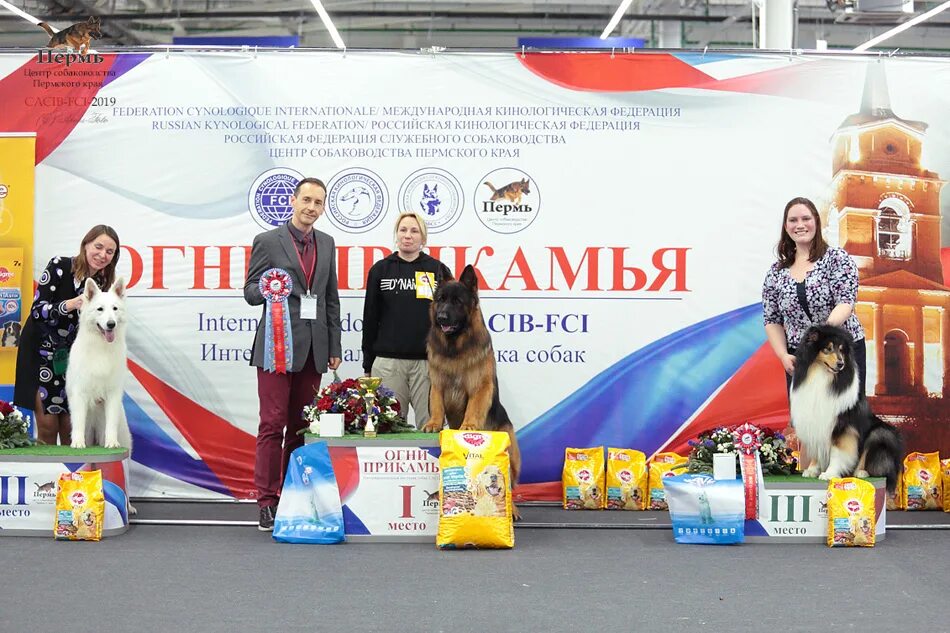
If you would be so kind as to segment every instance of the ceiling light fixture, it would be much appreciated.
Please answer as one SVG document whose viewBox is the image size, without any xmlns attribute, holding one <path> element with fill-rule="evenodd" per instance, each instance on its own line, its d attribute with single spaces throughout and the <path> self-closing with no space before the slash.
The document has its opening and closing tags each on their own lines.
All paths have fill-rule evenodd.
<svg viewBox="0 0 950 633">
<path fill-rule="evenodd" d="M 33 16 L 23 11 L 5 0 L 0 0 L 0 6 L 1 6 L 16 15 L 30 22 L 35 25 L 38 25 L 41 21 Z M 54 32 L 59 32 L 59 30 L 49 25 Z"/>
<path fill-rule="evenodd" d="M 948 0 L 940 5 L 905 22 L 892 29 L 881 34 L 854 48 L 852 52 L 861 52 L 873 47 L 882 42 L 934 16 L 950 7 L 950 0 Z"/>
<path fill-rule="evenodd" d="M 601 35 L 599 39 L 607 39 L 611 32 L 614 30 L 621 19 L 626 12 L 633 0 L 622 0 L 616 11 Z"/>
<path fill-rule="evenodd" d="M 320 0 L 311 0 L 312 3 L 337 48 L 344 49 L 346 48 L 344 43 L 329 15 L 323 6 Z"/>
</svg>

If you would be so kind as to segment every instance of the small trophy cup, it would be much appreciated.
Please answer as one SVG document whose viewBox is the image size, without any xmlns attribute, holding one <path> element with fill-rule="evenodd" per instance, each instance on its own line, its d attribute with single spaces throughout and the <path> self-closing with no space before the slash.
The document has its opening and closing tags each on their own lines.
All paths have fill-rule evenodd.
<svg viewBox="0 0 950 633">
<path fill-rule="evenodd" d="M 375 408 L 376 392 L 381 383 L 381 378 L 377 377 L 359 377 L 357 380 L 363 392 L 366 412 L 366 423 L 364 429 L 364 437 L 369 438 L 375 438 L 377 434 L 375 425 L 373 412 Z"/>
</svg>

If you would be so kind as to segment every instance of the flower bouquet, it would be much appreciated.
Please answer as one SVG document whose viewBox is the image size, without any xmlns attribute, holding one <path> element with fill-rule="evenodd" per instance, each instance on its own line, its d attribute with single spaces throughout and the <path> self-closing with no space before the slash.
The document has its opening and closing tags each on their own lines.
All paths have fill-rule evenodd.
<svg viewBox="0 0 950 633">
<path fill-rule="evenodd" d="M 711 473 L 713 469 L 713 455 L 717 453 L 738 453 L 734 431 L 739 425 L 731 427 L 720 427 L 708 431 L 687 443 L 692 447 L 688 459 L 688 471 L 694 473 Z M 791 475 L 795 473 L 797 461 L 788 446 L 784 434 L 761 427 L 758 439 L 760 443 L 758 452 L 764 475 Z"/>
<path fill-rule="evenodd" d="M 360 385 L 356 379 L 341 380 L 335 372 L 333 382 L 320 389 L 316 394 L 312 403 L 303 407 L 302 418 L 309 423 L 304 432 L 318 433 L 320 416 L 325 413 L 343 413 L 345 433 L 361 434 L 366 424 L 366 405 Z M 401 414 L 400 405 L 392 390 L 381 384 L 377 391 L 372 414 L 377 433 L 391 433 L 413 431 L 416 429 L 409 425 Z"/>
<path fill-rule="evenodd" d="M 7 449 L 31 446 L 36 442 L 29 434 L 29 421 L 25 419 L 20 411 L 7 402 L 0 400 L 0 449 Z"/>
</svg>

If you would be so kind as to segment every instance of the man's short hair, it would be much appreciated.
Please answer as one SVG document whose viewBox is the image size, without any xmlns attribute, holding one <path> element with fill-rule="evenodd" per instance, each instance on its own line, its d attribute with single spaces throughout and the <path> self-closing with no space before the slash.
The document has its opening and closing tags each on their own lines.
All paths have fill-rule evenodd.
<svg viewBox="0 0 950 633">
<path fill-rule="evenodd" d="M 311 177 L 307 177 L 299 181 L 296 186 L 293 193 L 294 197 L 297 197 L 302 186 L 306 184 L 312 184 L 317 186 L 323 189 L 326 194 L 327 188 L 323 181 L 317 178 Z"/>
</svg>

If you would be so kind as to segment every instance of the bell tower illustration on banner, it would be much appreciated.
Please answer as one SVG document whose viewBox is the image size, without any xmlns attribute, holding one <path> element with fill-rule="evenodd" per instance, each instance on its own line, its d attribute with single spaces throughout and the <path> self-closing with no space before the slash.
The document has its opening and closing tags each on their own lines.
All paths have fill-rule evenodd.
<svg viewBox="0 0 950 633">
<path fill-rule="evenodd" d="M 929 398 L 950 398 L 950 288 L 945 286 L 940 256 L 941 240 L 940 191 L 946 182 L 921 163 L 928 123 L 903 119 L 892 111 L 883 61 L 868 62 L 860 111 L 847 117 L 832 136 L 833 175 L 825 222 L 828 243 L 847 249 L 859 267 L 860 282 L 856 312 L 865 330 L 867 347 L 867 391 L 876 412 L 911 415 Z"/>
</svg>

